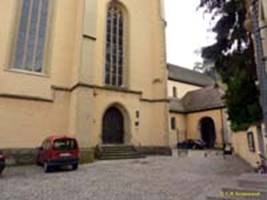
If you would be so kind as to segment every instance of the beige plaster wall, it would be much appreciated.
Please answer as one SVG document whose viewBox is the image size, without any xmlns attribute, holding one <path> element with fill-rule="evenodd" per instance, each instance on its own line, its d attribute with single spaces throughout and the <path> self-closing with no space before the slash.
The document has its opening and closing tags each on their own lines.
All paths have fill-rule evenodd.
<svg viewBox="0 0 267 200">
<path fill-rule="evenodd" d="M 59 135 L 71 135 L 75 133 L 68 131 L 69 117 L 69 94 L 63 92 L 59 92 L 55 94 L 56 101 L 52 103 L 50 102 L 41 102 L 25 100 L 21 100 L 5 98 L 0 98 L 0 130 L 1 128 L 0 137 L 0 148 L 30 148 L 39 146 L 45 137 L 56 134 Z"/>
<path fill-rule="evenodd" d="M 187 139 L 201 139 L 200 124 L 200 120 L 205 117 L 209 117 L 213 119 L 215 125 L 216 133 L 216 146 L 221 147 L 223 142 L 222 137 L 222 130 L 224 133 L 224 139 L 225 139 L 229 142 L 231 141 L 229 129 L 229 125 L 225 119 L 225 111 L 222 109 L 217 109 L 215 110 L 206 111 L 184 114 L 182 114 L 170 112 L 169 115 L 169 139 L 170 145 L 171 147 L 175 147 L 177 143 L 177 141 L 183 141 Z M 171 118 L 175 116 L 176 122 L 176 130 L 172 130 L 171 127 Z"/>
<path fill-rule="evenodd" d="M 120 1 L 125 9 L 126 14 L 125 19 L 125 70 L 125 87 L 131 90 L 142 91 L 144 98 L 156 99 L 165 98 L 166 96 L 166 83 L 167 75 L 165 53 L 165 43 L 164 22 L 160 16 L 160 0 L 146 0 L 140 1 L 122 0 Z M 106 11 L 109 1 L 109 0 L 97 0 L 96 36 L 96 40 L 91 42 L 87 41 L 83 50 L 83 57 L 89 57 L 92 47 L 94 50 L 94 59 L 89 63 L 84 61 L 81 69 L 84 74 L 93 74 L 90 76 L 82 77 L 82 81 L 87 83 L 99 85 L 104 85 L 105 45 L 106 36 L 105 32 L 106 26 Z M 89 65 L 93 66 L 95 68 L 90 70 Z M 94 30 L 91 30 L 90 34 L 94 34 Z M 92 17 L 95 13 L 91 13 Z"/>
<path fill-rule="evenodd" d="M 223 109 L 218 109 L 214 110 L 207 111 L 192 113 L 187 115 L 187 129 L 188 139 L 201 139 L 200 124 L 200 120 L 205 117 L 209 117 L 213 119 L 215 125 L 216 133 L 216 145 L 221 147 L 223 142 L 222 138 L 223 128 Z"/>
<path fill-rule="evenodd" d="M 15 28 L 17 0 L 2 0 L 0 8 L 0 107 L 0 115 L 1 119 L 0 126 L 0 148 L 13 148 L 36 147 L 45 136 L 53 134 L 69 134 L 77 136 L 82 147 L 90 147 L 101 143 L 102 118 L 105 110 L 114 103 L 124 110 L 128 124 L 125 128 L 126 141 L 137 145 L 160 146 L 168 146 L 168 124 L 167 85 L 167 75 L 165 55 L 165 43 L 164 22 L 161 16 L 161 0 L 145 0 L 139 1 L 121 0 L 127 11 L 127 62 L 126 69 L 127 84 L 123 92 L 104 87 L 104 70 L 106 11 L 109 0 L 61 0 L 53 1 L 53 13 L 49 31 L 48 54 L 45 64 L 46 73 L 38 74 L 10 69 L 9 60 Z M 140 110 L 140 118 L 136 119 L 135 112 Z M 85 85 L 71 88 L 79 82 Z M 134 125 L 139 120 L 139 126 Z M 54 91 L 53 86 L 59 88 Z"/>
<path fill-rule="evenodd" d="M 49 27 L 47 40 L 48 48 L 44 66 L 44 73 L 37 73 L 15 70 L 10 64 L 10 59 L 15 35 L 16 25 L 18 18 L 17 12 L 18 6 L 21 1 L 13 0 L 2 0 L 0 8 L 0 41 L 2 45 L 0 45 L 0 103 L 1 107 L 0 112 L 1 119 L 0 126 L 1 131 L 0 136 L 0 148 L 19 148 L 34 147 L 38 146 L 45 137 L 52 134 L 75 134 L 71 119 L 75 118 L 75 114 L 70 115 L 70 109 L 73 113 L 74 107 L 70 105 L 70 93 L 66 92 L 53 90 L 52 86 L 67 88 L 74 84 L 73 82 L 74 78 L 77 80 L 79 70 L 81 37 L 83 10 L 83 1 L 64 0 L 52 1 L 51 18 L 49 22 Z M 71 105 L 75 104 L 72 101 Z"/>
<path fill-rule="evenodd" d="M 104 54 L 99 58 L 96 59 L 96 41 L 98 38 L 97 31 L 98 23 L 97 25 L 98 11 L 98 0 L 85 0 L 84 12 L 83 29 L 82 33 L 84 37 L 83 36 L 82 43 L 82 49 L 80 74 L 80 81 L 85 82 L 91 84 L 96 84 L 97 82 L 97 74 L 100 70 L 96 67 L 91 67 L 94 66 L 97 59 L 103 59 Z M 103 67 L 102 65 L 101 68 Z"/>
<path fill-rule="evenodd" d="M 94 146 L 102 143 L 102 122 L 105 111 L 111 106 L 116 106 L 123 113 L 125 122 L 125 135 L 124 139 L 126 144 L 142 145 L 149 146 L 164 146 L 168 145 L 168 136 L 166 128 L 166 117 L 165 113 L 166 107 L 165 103 L 161 103 L 153 104 L 140 101 L 140 94 L 130 94 L 108 91 L 101 89 L 92 89 L 84 88 L 78 90 L 78 99 L 79 103 L 78 106 L 76 124 L 77 122 L 77 136 L 79 139 L 82 146 Z M 136 111 L 139 111 L 140 117 L 136 118 Z M 139 122 L 138 126 L 134 123 Z M 155 113 L 161 113 L 156 115 Z"/>
<path fill-rule="evenodd" d="M 267 17 L 266 19 L 267 15 L 266 16 L 267 12 L 267 2 L 265 1 L 258 1 L 260 2 L 259 6 L 260 5 L 259 9 L 260 11 L 259 18 L 260 26 L 263 27 L 267 25 Z M 267 42 L 266 40 L 262 40 L 263 45 L 264 55 L 266 58 L 267 54 Z M 267 31 L 266 29 L 262 29 L 261 32 L 262 37 L 267 37 Z M 266 66 L 266 71 L 267 69 L 267 64 Z"/>
<path fill-rule="evenodd" d="M 173 87 L 176 87 L 177 94 L 177 98 L 183 98 L 185 94 L 191 91 L 192 91 L 202 88 L 202 87 L 190 84 L 180 82 L 169 80 L 168 81 L 168 97 L 173 97 Z"/>
<path fill-rule="evenodd" d="M 237 154 L 251 165 L 254 167 L 258 166 L 256 165 L 257 161 L 259 161 L 259 157 L 257 154 L 257 153 L 259 150 L 259 143 L 258 141 L 257 130 L 255 126 L 250 128 L 249 127 L 248 131 L 244 131 L 237 132 L 232 134 L 232 140 L 234 149 Z M 247 137 L 247 132 L 252 131 L 254 136 L 254 138 L 256 151 L 255 152 L 251 152 L 249 149 Z"/>
<path fill-rule="evenodd" d="M 169 139 L 170 145 L 172 148 L 176 147 L 178 141 L 179 142 L 184 141 L 186 139 L 187 129 L 187 119 L 186 115 L 182 114 L 174 113 L 170 113 L 169 116 Z M 171 118 L 174 117 L 175 117 L 176 121 L 176 129 L 174 130 L 171 129 Z"/>
<path fill-rule="evenodd" d="M 101 143 L 102 127 L 102 118 L 105 111 L 110 105 L 115 104 L 122 108 L 127 114 L 126 118 L 129 122 L 126 128 L 126 142 L 138 145 L 168 145 L 168 122 L 167 118 L 168 114 L 167 102 L 157 102 L 157 100 L 163 100 L 167 98 L 167 75 L 165 53 L 165 42 L 164 23 L 161 17 L 161 0 L 155 0 L 133 1 L 127 0 L 119 1 L 124 9 L 125 15 L 125 65 L 124 70 L 125 84 L 124 89 L 134 91 L 134 93 L 126 93 L 98 88 L 92 89 L 84 88 L 79 90 L 77 101 L 76 128 L 83 146 L 89 145 L 92 146 Z M 83 34 L 87 36 L 83 38 L 82 59 L 80 73 L 80 81 L 87 84 L 95 85 L 105 87 L 104 80 L 106 25 L 106 13 L 109 1 L 107 0 L 86 0 L 85 15 Z M 135 119 L 135 113 L 138 109 L 140 113 L 140 119 Z M 138 121 L 140 125 L 136 127 L 134 122 Z M 161 114 L 155 117 L 155 113 Z M 96 10 L 91 8 L 96 6 Z M 139 33 L 142 29 L 142 34 Z"/>
<path fill-rule="evenodd" d="M 83 33 L 89 36 L 96 37 L 96 31 L 97 23 L 96 25 L 97 19 L 97 14 L 98 9 L 96 9 L 98 0 L 85 0 L 84 13 Z"/>
<path fill-rule="evenodd" d="M 47 55 L 45 61 L 45 73 L 41 74 L 34 73 L 16 70 L 10 66 L 10 60 L 15 34 L 15 26 L 19 16 L 17 16 L 17 7 L 20 1 L 14 0 L 2 0 L 0 8 L 0 22 L 2 25 L 0 29 L 0 41 L 2 45 L 0 47 L 0 78 L 1 82 L 0 87 L 0 94 L 27 95 L 27 96 L 40 97 L 48 99 L 52 98 L 51 85 L 66 87 L 72 86 L 72 77 L 77 76 L 77 70 L 80 60 L 77 56 L 79 52 L 81 40 L 81 12 L 82 1 L 64 0 L 52 1 L 51 17 L 48 37 L 47 41 L 48 45 Z"/>
</svg>

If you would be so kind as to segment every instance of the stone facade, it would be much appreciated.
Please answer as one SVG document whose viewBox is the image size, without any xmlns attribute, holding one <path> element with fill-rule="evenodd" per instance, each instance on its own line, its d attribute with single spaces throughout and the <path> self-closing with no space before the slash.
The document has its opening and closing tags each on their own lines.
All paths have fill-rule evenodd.
<svg viewBox="0 0 267 200">
<path fill-rule="evenodd" d="M 168 64 L 169 73 L 168 88 L 168 96 L 170 100 L 169 129 L 169 141 L 170 147 L 175 148 L 178 142 L 182 142 L 188 139 L 204 139 L 203 136 L 205 130 L 202 129 L 202 119 L 208 119 L 213 124 L 214 134 L 214 143 L 213 147 L 217 148 L 221 148 L 224 143 L 231 143 L 231 133 L 227 119 L 227 113 L 222 99 L 223 91 L 217 87 L 214 81 L 209 77 L 198 72 L 186 69 L 181 67 Z"/>
<path fill-rule="evenodd" d="M 242 132 L 238 132 L 238 134 L 234 134 L 232 139 L 236 141 L 234 144 L 236 148 L 237 149 L 238 149 L 237 153 L 244 159 L 249 163 L 254 166 L 256 166 L 256 161 L 260 160 L 259 159 L 258 152 L 259 151 L 267 156 L 267 137 L 265 133 L 266 129 L 262 123 L 260 130 L 259 128 L 258 130 L 255 126 L 251 126 L 247 131 Z M 252 17 L 252 3 L 255 3 L 256 7 L 259 25 L 259 29 L 261 37 L 263 50 L 263 55 L 265 59 L 267 55 L 267 41 L 263 38 L 267 38 L 267 26 L 266 28 L 267 22 L 266 14 L 267 12 L 267 1 L 263 0 L 259 0 L 255 1 L 246 0 L 246 4 L 248 12 L 247 13 L 245 25 L 246 29 L 250 32 L 253 33 L 253 28 Z M 248 146 L 248 141 L 246 135 L 246 133 L 249 131 L 253 132 L 255 140 L 256 150 L 257 151 L 253 152 L 249 151 Z M 253 38 L 255 47 L 255 50 L 261 51 L 257 47 L 255 38 L 253 34 Z M 267 72 L 267 62 L 265 62 L 265 68 Z"/>
<path fill-rule="evenodd" d="M 47 55 L 43 66 L 45 70 L 41 73 L 32 72 L 15 68 L 9 63 L 16 33 L 16 29 L 19 19 L 20 1 L 14 0 L 4 0 L 0 6 L 1 29 L 0 40 L 2 44 L 0 48 L 0 76 L 1 80 L 0 93 L 0 113 L 1 119 L 0 126 L 1 130 L 0 139 L 0 148 L 33 148 L 39 145 L 44 138 L 51 134 L 66 134 L 76 136 L 82 148 L 93 147 L 101 143 L 102 127 L 102 119 L 105 112 L 111 106 L 121 109 L 125 118 L 125 143 L 149 146 L 168 146 L 168 127 L 167 120 L 168 110 L 166 86 L 167 76 L 165 57 L 164 31 L 165 25 L 161 9 L 161 1 L 148 0 L 140 2 L 134 2 L 129 0 L 113 1 L 125 9 L 125 69 L 125 86 L 116 88 L 106 85 L 104 81 L 105 67 L 105 36 L 107 9 L 111 1 L 105 0 L 84 0 L 80 1 L 68 0 L 50 1 L 52 9 L 47 43 L 48 47 Z M 138 120 L 136 116 L 137 111 L 141 114 Z M 154 112 L 161 113 L 155 117 Z M 141 35 L 139 30 L 143 30 Z M 157 123 L 157 127 L 152 125 Z"/>
<path fill-rule="evenodd" d="M 257 167 L 257 162 L 261 160 L 260 159 L 258 153 L 260 149 L 259 146 L 259 142 L 261 138 L 261 132 L 256 126 L 252 126 L 246 131 L 241 131 L 233 133 L 232 138 L 233 145 L 235 153 L 238 155 L 253 167 Z M 249 137 L 253 137 L 253 141 L 249 141 L 248 133 L 252 135 Z M 249 143 L 252 142 L 251 144 Z"/>
<path fill-rule="evenodd" d="M 82 162 L 93 161 L 94 149 L 97 145 L 103 144 L 103 136 L 106 129 L 104 120 L 109 109 L 114 108 L 120 113 L 123 119 L 120 129 L 123 133 L 123 144 L 129 144 L 137 146 L 141 151 L 147 154 L 171 154 L 169 147 L 176 145 L 177 139 L 170 126 L 170 116 L 176 116 L 183 139 L 187 138 L 184 134 L 193 139 L 201 136 L 197 132 L 199 119 L 204 116 L 212 116 L 216 124 L 216 132 L 221 133 L 222 127 L 220 109 L 210 111 L 190 114 L 170 112 L 169 98 L 173 87 L 177 87 L 178 94 L 177 98 L 181 98 L 189 92 L 203 88 L 205 84 L 211 82 L 209 77 L 203 86 L 190 81 L 191 71 L 181 70 L 187 73 L 187 81 L 180 81 L 173 78 L 168 80 L 168 71 L 165 55 L 165 37 L 164 0 L 144 0 L 140 1 L 124 0 L 41 0 L 36 14 L 34 7 L 36 2 L 29 0 L 22 1 L 12 0 L 2 0 L 0 8 L 0 40 L 1 44 L 0 49 L 0 148 L 5 150 L 6 154 L 10 156 L 10 164 L 21 164 L 32 163 L 36 153 L 35 149 L 48 135 L 61 134 L 74 136 L 78 139 L 81 149 Z M 119 85 L 113 85 L 107 84 L 107 64 L 110 60 L 108 53 L 109 49 L 107 35 L 111 34 L 107 24 L 111 23 L 108 13 L 109 8 L 113 13 L 120 13 L 124 20 L 115 31 L 119 31 L 123 38 L 120 42 L 114 37 L 114 44 L 122 46 L 113 51 L 123 54 L 123 64 L 115 63 L 124 70 L 117 76 L 122 76 L 123 84 Z M 35 29 L 39 29 L 39 33 L 44 24 L 38 24 L 46 13 L 40 11 L 44 8 L 45 2 L 49 2 L 48 12 L 49 16 L 46 28 L 43 58 L 41 71 L 31 71 L 32 65 L 19 66 L 13 61 L 21 57 L 27 60 L 30 54 L 25 53 L 33 48 L 34 56 L 38 53 L 39 46 L 32 47 L 35 41 L 42 41 L 44 36 L 34 40 L 30 40 Z M 22 13 L 31 10 L 31 17 L 38 14 L 43 14 L 36 18 L 37 22 L 36 28 L 32 28 L 35 21 L 28 17 L 27 30 L 19 35 L 20 28 L 19 24 L 24 22 Z M 14 54 L 21 45 L 19 38 L 24 38 L 27 43 L 22 55 Z M 195 74 L 199 82 L 204 77 L 200 74 Z M 119 73 L 120 68 L 113 69 L 111 73 Z M 218 135 L 218 144 L 223 143 Z"/>
</svg>

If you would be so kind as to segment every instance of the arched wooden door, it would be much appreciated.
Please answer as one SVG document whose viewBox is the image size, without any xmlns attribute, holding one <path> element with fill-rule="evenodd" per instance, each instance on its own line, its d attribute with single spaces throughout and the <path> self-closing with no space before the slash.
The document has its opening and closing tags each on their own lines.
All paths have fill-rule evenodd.
<svg viewBox="0 0 267 200">
<path fill-rule="evenodd" d="M 122 144 L 124 141 L 124 120 L 123 115 L 120 110 L 115 107 L 110 107 L 105 113 L 103 118 L 102 129 L 102 140 L 103 144 Z"/>
<path fill-rule="evenodd" d="M 216 134 L 215 125 L 213 119 L 209 118 L 210 117 L 206 117 L 202 119 L 201 119 L 200 123 L 200 127 L 202 139 L 206 144 L 208 148 L 213 148 L 215 145 L 216 138 Z"/>
</svg>

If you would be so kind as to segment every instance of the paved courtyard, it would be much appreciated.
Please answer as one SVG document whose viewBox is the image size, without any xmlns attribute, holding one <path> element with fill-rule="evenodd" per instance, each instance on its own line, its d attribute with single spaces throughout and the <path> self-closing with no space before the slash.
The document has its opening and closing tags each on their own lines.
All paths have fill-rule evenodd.
<svg viewBox="0 0 267 200">
<path fill-rule="evenodd" d="M 194 200 L 203 200 L 207 193 L 217 192 L 221 186 L 231 184 L 235 178 L 244 172 L 248 172 L 251 169 L 242 161 L 235 157 L 229 157 L 224 160 L 221 156 L 210 156 L 206 157 L 198 155 L 192 155 L 187 157 L 149 157 L 145 159 L 135 160 L 105 161 L 100 161 L 87 165 L 81 165 L 78 171 L 56 172 L 45 174 L 40 167 L 36 166 L 16 167 L 8 168 L 0 179 L 0 199 L 3 200 Z"/>
</svg>

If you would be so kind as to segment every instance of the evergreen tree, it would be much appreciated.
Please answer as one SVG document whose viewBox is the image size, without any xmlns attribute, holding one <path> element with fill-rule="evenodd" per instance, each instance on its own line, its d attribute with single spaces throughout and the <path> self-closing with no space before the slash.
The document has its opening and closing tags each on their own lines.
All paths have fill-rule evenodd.
<svg viewBox="0 0 267 200">
<path fill-rule="evenodd" d="M 216 21 L 212 31 L 216 33 L 216 42 L 213 44 L 202 49 L 202 56 L 205 62 L 214 63 L 215 68 L 228 88 L 226 90 L 225 101 L 231 123 L 232 129 L 236 131 L 239 130 L 245 130 L 251 125 L 257 123 L 261 120 L 261 110 L 259 102 L 259 92 L 256 83 L 257 79 L 256 72 L 256 67 L 251 33 L 247 31 L 244 25 L 246 21 L 246 15 L 247 13 L 245 0 L 200 0 L 200 7 L 204 8 L 206 12 L 211 13 Z"/>
</svg>

